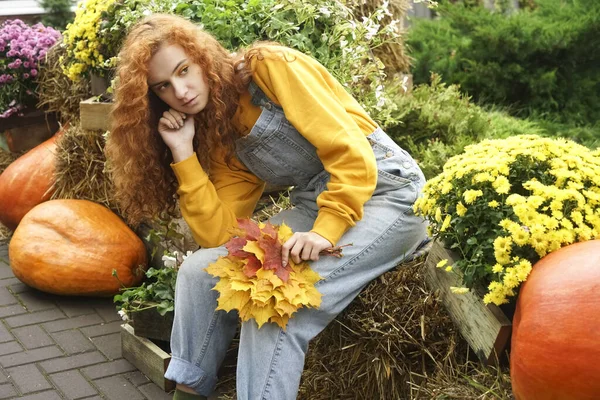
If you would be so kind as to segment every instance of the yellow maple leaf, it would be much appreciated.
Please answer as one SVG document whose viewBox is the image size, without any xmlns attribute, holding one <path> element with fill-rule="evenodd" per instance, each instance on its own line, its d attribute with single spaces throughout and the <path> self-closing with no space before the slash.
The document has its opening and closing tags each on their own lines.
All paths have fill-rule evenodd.
<svg viewBox="0 0 600 400">
<path fill-rule="evenodd" d="M 282 293 L 285 299 L 291 302 L 292 300 L 300 294 L 302 290 L 299 286 L 297 281 L 288 280 L 287 284 L 279 288 L 278 288 Z"/>
<path fill-rule="evenodd" d="M 262 264 L 264 264 L 264 260 L 265 256 L 264 250 L 260 248 L 257 241 L 249 241 L 243 246 L 243 250 L 254 254 L 261 263 Z"/>
<path fill-rule="evenodd" d="M 241 262 L 239 261 L 235 261 L 229 258 L 221 256 L 217 260 L 217 261 L 211 264 L 207 267 L 204 270 L 211 275 L 222 278 L 230 276 L 235 275 L 236 271 L 239 271 Z"/>
<path fill-rule="evenodd" d="M 286 327 L 289 320 L 289 318 L 287 315 L 279 316 L 275 315 L 270 318 L 269 322 L 275 323 L 281 327 L 284 331 L 286 331 Z"/>
<path fill-rule="evenodd" d="M 232 280 L 230 282 L 230 287 L 234 290 L 240 291 L 244 291 L 249 290 L 254 286 L 252 282 L 248 281 Z"/>
<path fill-rule="evenodd" d="M 320 307 L 322 299 L 322 294 L 313 286 L 306 288 L 306 293 L 308 300 L 306 304 L 316 308 Z"/>
<path fill-rule="evenodd" d="M 295 312 L 297 311 L 298 307 L 293 305 L 289 302 L 285 300 L 281 300 L 283 301 L 277 301 L 277 302 L 274 308 L 277 311 L 280 316 L 286 315 L 290 316 Z"/>
<path fill-rule="evenodd" d="M 222 310 L 226 311 L 237 310 L 241 309 L 250 302 L 250 291 L 240 291 L 232 289 L 229 283 L 225 281 L 219 281 L 213 289 L 220 293 L 218 300 L 218 305 L 217 310 Z M 220 286 L 221 282 L 224 283 Z"/>
<path fill-rule="evenodd" d="M 293 279 L 297 280 L 300 283 L 304 283 L 312 286 L 317 282 L 323 278 L 319 274 L 311 269 L 308 263 L 304 262 L 304 263 L 292 266 L 293 272 L 291 272 L 295 275 Z"/>
<path fill-rule="evenodd" d="M 273 288 L 276 288 L 281 286 L 285 284 L 284 283 L 276 274 L 275 276 L 274 270 L 265 270 L 262 268 L 256 271 L 257 279 L 263 279 L 267 280 L 272 284 Z"/>
<path fill-rule="evenodd" d="M 278 231 L 278 236 L 281 243 L 284 244 L 293 234 L 293 232 L 289 226 L 288 226 L 284 223 L 283 223 L 279 226 Z"/>
<path fill-rule="evenodd" d="M 240 310 L 239 315 L 242 321 L 246 321 L 252 318 L 257 322 L 259 329 L 265 322 L 266 324 L 273 315 L 278 315 L 273 306 L 274 301 L 270 301 L 266 303 L 257 303 L 249 302 Z"/>
</svg>

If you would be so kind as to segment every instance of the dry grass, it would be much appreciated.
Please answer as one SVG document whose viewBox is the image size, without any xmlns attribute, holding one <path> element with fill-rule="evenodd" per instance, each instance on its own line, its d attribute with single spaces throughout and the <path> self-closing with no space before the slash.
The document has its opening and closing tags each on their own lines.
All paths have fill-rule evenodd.
<svg viewBox="0 0 600 400">
<path fill-rule="evenodd" d="M 46 58 L 46 62 L 41 65 L 40 72 L 38 80 L 39 84 L 38 91 L 39 101 L 37 107 L 45 109 L 50 112 L 55 112 L 59 115 L 62 123 L 79 118 L 79 103 L 90 96 L 90 86 L 89 79 L 83 79 L 78 82 L 73 82 L 63 74 L 61 67 L 60 57 L 66 54 L 66 48 L 61 47 L 62 40 L 59 40 L 48 52 Z"/>
<path fill-rule="evenodd" d="M 78 123 L 72 123 L 57 143 L 55 181 L 52 199 L 83 199 L 93 201 L 106 206 L 120 215 L 118 207 L 112 196 L 114 192 L 113 184 L 105 168 L 106 159 L 103 151 L 105 142 L 102 132 L 83 130 Z"/>
<path fill-rule="evenodd" d="M 507 367 L 485 367 L 475 360 L 466 343 L 459 334 L 440 301 L 427 289 L 422 271 L 425 260 L 421 259 L 406 263 L 380 277 L 367 286 L 351 305 L 310 344 L 298 398 L 303 400 L 358 399 L 388 400 L 409 399 L 512 399 L 510 380 Z M 231 360 L 224 370 L 225 375 L 219 385 L 222 399 L 235 399 L 235 394 L 233 369 Z"/>
<path fill-rule="evenodd" d="M 1 244 L 8 241 L 12 233 L 8 228 L 1 223 L 0 224 L 0 244 Z"/>
<path fill-rule="evenodd" d="M 25 151 L 15 153 L 13 152 L 5 151 L 4 149 L 0 148 L 0 174 L 14 161 L 19 157 L 25 153 Z"/>
</svg>

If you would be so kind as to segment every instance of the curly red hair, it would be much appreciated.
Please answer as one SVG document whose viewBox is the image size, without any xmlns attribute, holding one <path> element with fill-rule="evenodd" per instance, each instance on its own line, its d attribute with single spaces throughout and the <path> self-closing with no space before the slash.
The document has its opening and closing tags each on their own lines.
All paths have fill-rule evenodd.
<svg viewBox="0 0 600 400">
<path fill-rule="evenodd" d="M 170 166 L 172 155 L 157 131 L 158 119 L 168 108 L 149 88 L 147 82 L 149 61 L 163 44 L 176 44 L 181 46 L 192 61 L 200 65 L 206 76 L 211 91 L 205 109 L 195 116 L 196 130 L 194 145 L 198 159 L 205 170 L 209 172 L 209 156 L 218 148 L 225 149 L 226 159 L 231 160 L 235 150 L 235 141 L 239 135 L 231 122 L 239 104 L 239 95 L 246 89 L 252 75 L 248 68 L 235 69 L 240 62 L 239 55 L 236 61 L 226 49 L 212 36 L 184 18 L 172 15 L 154 14 L 137 23 L 127 36 L 119 54 L 118 77 L 114 106 L 111 116 L 111 129 L 106 146 L 108 165 L 116 187 L 115 199 L 122 209 L 124 216 L 130 224 L 135 225 L 145 219 L 151 218 L 166 210 L 171 212 L 175 209 L 176 201 L 177 180 Z"/>
</svg>

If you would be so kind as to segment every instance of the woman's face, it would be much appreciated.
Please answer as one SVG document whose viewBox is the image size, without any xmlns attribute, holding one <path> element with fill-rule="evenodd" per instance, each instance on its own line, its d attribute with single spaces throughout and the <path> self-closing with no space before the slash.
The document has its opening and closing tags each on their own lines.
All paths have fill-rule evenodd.
<svg viewBox="0 0 600 400">
<path fill-rule="evenodd" d="M 157 96 L 173 109 L 191 115 L 196 114 L 204 109 L 208 101 L 209 89 L 204 72 L 200 66 L 192 62 L 182 47 L 176 44 L 163 44 L 149 61 L 148 86 Z"/>
</svg>

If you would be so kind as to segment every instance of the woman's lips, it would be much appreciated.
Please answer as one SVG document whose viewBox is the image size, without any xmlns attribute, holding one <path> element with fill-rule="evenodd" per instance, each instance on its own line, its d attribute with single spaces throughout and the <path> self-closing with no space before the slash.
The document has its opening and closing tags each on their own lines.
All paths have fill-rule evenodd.
<svg viewBox="0 0 600 400">
<path fill-rule="evenodd" d="M 192 103 L 196 100 L 198 96 L 195 96 L 195 97 L 184 103 L 183 106 L 187 106 L 192 105 Z"/>
</svg>

